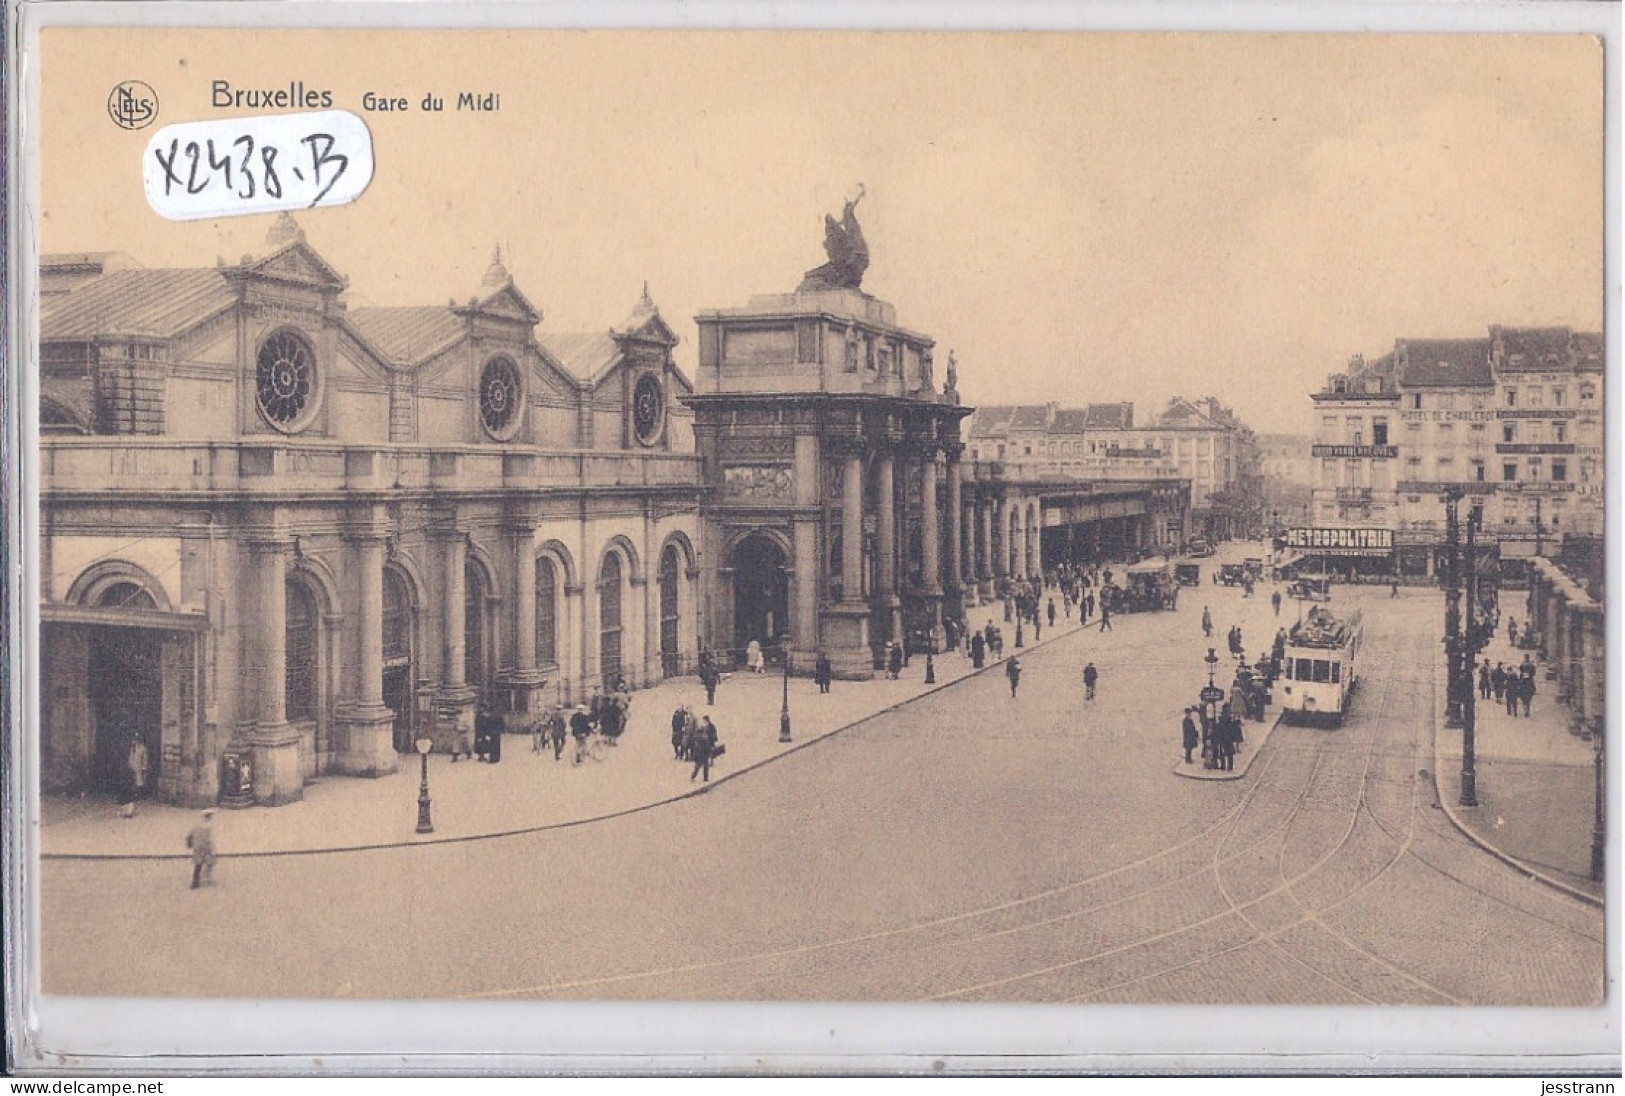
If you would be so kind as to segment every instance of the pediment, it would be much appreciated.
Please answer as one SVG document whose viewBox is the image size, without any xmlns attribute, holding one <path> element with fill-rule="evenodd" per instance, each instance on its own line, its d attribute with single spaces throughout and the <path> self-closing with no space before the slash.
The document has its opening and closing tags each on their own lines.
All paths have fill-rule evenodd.
<svg viewBox="0 0 1625 1096">
<path fill-rule="evenodd" d="M 675 346 L 679 341 L 678 336 L 664 320 L 662 316 L 656 311 L 640 322 L 619 333 L 616 338 L 653 342 L 668 346 Z"/>
<path fill-rule="evenodd" d="M 542 318 L 541 313 L 510 280 L 484 298 L 472 302 L 469 309 L 483 316 L 503 319 L 532 326 L 538 324 Z"/>
<path fill-rule="evenodd" d="M 312 248 L 301 239 L 293 242 L 250 265 L 249 270 L 253 275 L 275 280 L 331 289 L 344 289 L 349 282 Z"/>
</svg>

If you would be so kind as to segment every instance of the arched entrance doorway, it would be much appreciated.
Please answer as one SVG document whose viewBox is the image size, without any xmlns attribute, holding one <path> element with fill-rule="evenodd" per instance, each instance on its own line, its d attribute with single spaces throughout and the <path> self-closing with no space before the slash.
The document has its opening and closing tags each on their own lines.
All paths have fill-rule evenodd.
<svg viewBox="0 0 1625 1096">
<path fill-rule="evenodd" d="M 406 579 L 391 566 L 384 568 L 382 626 L 383 675 L 382 690 L 383 703 L 394 713 L 393 744 L 397 752 L 410 752 L 414 750 L 415 729 L 414 674 L 413 653 L 415 626 L 412 597 Z"/>
<path fill-rule="evenodd" d="M 493 679 L 490 663 L 491 647 L 488 626 L 488 611 L 489 585 L 483 568 L 472 559 L 464 561 L 464 683 L 477 691 L 482 702 L 490 704 Z"/>
<path fill-rule="evenodd" d="M 660 626 L 660 646 L 663 677 L 677 676 L 681 669 L 679 663 L 679 631 L 680 621 L 679 576 L 681 565 L 681 554 L 677 545 L 669 544 L 661 555 L 659 574 Z"/>
<path fill-rule="evenodd" d="M 761 534 L 752 534 L 741 540 L 733 550 L 731 564 L 733 575 L 734 610 L 733 648 L 740 657 L 751 640 L 758 640 L 764 648 L 778 647 L 780 638 L 789 632 L 787 556 L 775 541 Z"/>
<path fill-rule="evenodd" d="M 93 791 L 126 800 L 133 790 L 129 761 L 132 744 L 138 739 L 144 744 L 147 757 L 147 775 L 144 795 L 151 795 L 157 785 L 161 763 L 162 683 L 162 633 L 150 629 L 106 626 L 91 629 L 88 656 L 88 686 L 94 740 L 90 779 Z M 102 590 L 93 601 L 98 608 L 157 609 L 152 595 L 135 582 L 117 582 Z"/>
<path fill-rule="evenodd" d="M 606 691 L 611 689 L 622 674 L 623 640 L 622 606 L 623 600 L 623 572 L 620 557 L 614 550 L 605 554 L 600 571 L 598 588 L 600 624 L 600 666 L 601 682 Z"/>
</svg>

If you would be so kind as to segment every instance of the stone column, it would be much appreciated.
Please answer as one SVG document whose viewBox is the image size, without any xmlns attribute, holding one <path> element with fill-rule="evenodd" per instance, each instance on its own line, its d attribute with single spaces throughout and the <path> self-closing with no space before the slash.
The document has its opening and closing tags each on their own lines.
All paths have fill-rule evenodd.
<svg viewBox="0 0 1625 1096">
<path fill-rule="evenodd" d="M 842 595 L 839 601 L 821 609 L 818 646 L 828 654 L 835 677 L 857 680 L 873 678 L 873 661 L 869 638 L 870 608 L 862 590 L 864 493 L 863 463 L 864 441 L 859 437 L 839 436 L 825 440 L 829 456 L 842 461 L 842 550 L 841 555 Z M 804 567 L 799 560 L 796 574 L 798 597 L 815 596 L 816 553 L 809 549 L 809 558 Z M 800 524 L 796 552 L 801 556 Z M 804 669 L 810 671 L 811 662 L 801 658 Z M 807 527 L 816 531 L 816 524 Z"/>
<path fill-rule="evenodd" d="M 251 562 L 257 581 L 257 613 L 242 622 L 244 648 L 250 652 L 248 663 L 257 674 L 254 721 L 248 731 L 254 764 L 252 782 L 255 801 L 265 805 L 281 805 L 302 798 L 303 780 L 300 763 L 299 736 L 286 718 L 286 620 L 287 542 L 273 531 L 250 541 Z"/>
<path fill-rule="evenodd" d="M 994 528 L 996 520 L 996 507 L 992 500 L 984 498 L 978 504 L 980 511 L 980 531 L 981 549 L 979 555 L 979 565 L 978 580 L 980 601 L 985 603 L 993 596 L 995 569 L 995 547 Z"/>
<path fill-rule="evenodd" d="M 877 579 L 878 593 L 887 598 L 894 596 L 896 591 L 895 579 L 896 531 L 894 461 L 890 452 L 879 456 L 877 467 L 877 546 L 878 556 Z"/>
<path fill-rule="evenodd" d="M 1018 580 L 1027 578 L 1028 569 L 1028 534 L 1027 507 L 1024 500 L 1017 504 L 1013 515 L 1015 519 L 1012 536 L 1013 558 L 1011 577 Z"/>
<path fill-rule="evenodd" d="M 537 700 L 543 693 L 547 680 L 538 667 L 536 646 L 535 517 L 523 506 L 507 515 L 503 530 L 514 580 L 512 585 L 513 595 L 506 619 L 514 638 L 499 679 L 509 699 L 509 711 L 503 713 L 509 730 L 520 730 L 528 726 L 530 715 L 538 710 Z"/>
<path fill-rule="evenodd" d="M 1581 647 L 1584 664 L 1579 676 L 1580 706 L 1584 728 L 1587 734 L 1605 734 L 1606 642 L 1605 614 L 1601 605 L 1590 605 L 1580 614 L 1583 638 Z"/>
<path fill-rule="evenodd" d="M 950 552 L 947 570 L 951 580 L 947 591 L 955 618 L 963 617 L 964 597 L 964 529 L 960 455 L 957 447 L 952 447 L 947 452 L 946 472 L 948 483 L 948 504 L 949 520 L 948 539 Z"/>
<path fill-rule="evenodd" d="M 436 530 L 441 550 L 442 621 L 441 684 L 434 736 L 437 750 L 451 751 L 458 731 L 464 732 L 472 740 L 475 709 L 479 700 L 477 689 L 467 683 L 465 677 L 465 569 L 467 545 L 466 534 L 455 526 Z"/>
<path fill-rule="evenodd" d="M 345 531 L 351 586 L 355 600 L 354 626 L 350 631 L 352 649 L 349 697 L 337 710 L 337 739 L 334 763 L 337 771 L 351 775 L 380 776 L 395 772 L 398 763 L 393 741 L 394 713 L 384 705 L 382 693 L 383 661 L 383 591 L 387 521 L 380 508 L 370 505 L 352 517 Z"/>
<path fill-rule="evenodd" d="M 940 560 L 941 529 L 939 519 L 938 497 L 941 469 L 941 458 L 937 453 L 930 453 L 922 462 L 922 566 L 924 591 L 929 594 L 942 591 Z"/>
<path fill-rule="evenodd" d="M 862 602 L 863 511 L 863 467 L 861 453 L 853 452 L 845 456 L 843 474 L 843 503 L 842 600 L 851 603 Z"/>
<path fill-rule="evenodd" d="M 1552 614 L 1555 632 L 1551 642 L 1552 662 L 1548 669 L 1547 678 L 1556 681 L 1555 698 L 1560 703 L 1567 702 L 1570 696 L 1570 668 L 1567 657 L 1569 632 L 1572 615 L 1567 599 L 1562 591 L 1556 591 Z"/>
</svg>

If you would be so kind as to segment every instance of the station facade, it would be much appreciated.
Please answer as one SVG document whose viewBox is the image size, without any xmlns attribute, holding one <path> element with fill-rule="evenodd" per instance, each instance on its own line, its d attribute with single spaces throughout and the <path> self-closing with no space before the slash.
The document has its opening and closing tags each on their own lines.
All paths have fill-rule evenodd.
<svg viewBox="0 0 1625 1096">
<path fill-rule="evenodd" d="M 700 461 L 692 451 L 688 380 L 671 360 L 675 337 L 645 293 L 622 327 L 578 336 L 540 332 L 541 317 L 496 256 L 475 294 L 445 307 L 349 308 L 346 283 L 285 216 L 273 229 L 264 256 L 199 269 L 149 270 L 112 255 L 46 256 L 41 268 L 41 747 L 43 788 L 119 792 L 132 739 L 145 742 L 155 794 L 172 803 L 211 803 L 222 797 L 275 805 L 300 798 L 307 783 L 329 774 L 384 775 L 423 736 L 443 751 L 483 704 L 519 725 L 546 705 L 575 702 L 617 679 L 636 687 L 691 669 L 698 647 Z"/>
</svg>

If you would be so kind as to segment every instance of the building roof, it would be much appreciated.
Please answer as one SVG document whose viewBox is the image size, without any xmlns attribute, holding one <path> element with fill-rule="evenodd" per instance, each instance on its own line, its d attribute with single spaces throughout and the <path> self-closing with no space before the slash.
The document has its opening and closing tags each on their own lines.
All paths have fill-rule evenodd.
<svg viewBox="0 0 1625 1096">
<path fill-rule="evenodd" d="M 1604 347 L 1602 334 L 1590 332 L 1575 332 L 1573 345 L 1576 369 L 1586 371 L 1601 371 L 1603 367 L 1603 357 Z"/>
<path fill-rule="evenodd" d="M 113 271 L 86 282 L 68 292 L 41 300 L 41 341 L 77 341 L 104 335 L 142 335 L 159 338 L 174 337 L 233 304 L 237 295 L 219 269 L 211 268 L 192 269 L 136 269 Z"/>
<path fill-rule="evenodd" d="M 592 381 L 606 368 L 615 362 L 620 354 L 620 347 L 609 332 L 542 332 L 536 334 L 537 342 L 570 374 L 583 381 Z"/>
<path fill-rule="evenodd" d="M 399 307 L 370 307 L 350 309 L 347 317 L 364 338 L 391 360 L 405 364 L 419 363 L 461 338 L 465 329 L 464 321 L 446 306 L 403 306 Z"/>
<path fill-rule="evenodd" d="M 1564 370 L 1572 368 L 1571 347 L 1574 332 L 1568 327 L 1521 328 L 1491 327 L 1491 333 L 1495 344 L 1496 364 L 1500 371 L 1541 371 Z"/>
<path fill-rule="evenodd" d="M 1054 434 L 1084 434 L 1089 427 L 1089 413 L 1091 408 L 1060 408 L 1056 411 L 1048 432 Z"/>
<path fill-rule="evenodd" d="M 1493 384 L 1490 362 L 1490 342 L 1486 339 L 1404 339 L 1396 341 L 1395 360 L 1400 384 L 1407 388 L 1432 387 L 1487 387 Z"/>
<path fill-rule="evenodd" d="M 970 436 L 984 437 L 1001 436 L 1018 432 L 1044 432 L 1048 426 L 1051 407 L 1047 405 L 996 405 L 977 407 L 970 427 Z"/>
<path fill-rule="evenodd" d="M 1087 427 L 1091 429 L 1128 429 L 1133 427 L 1134 405 L 1131 401 L 1118 403 L 1091 403 L 1085 409 L 1085 419 Z"/>
</svg>

